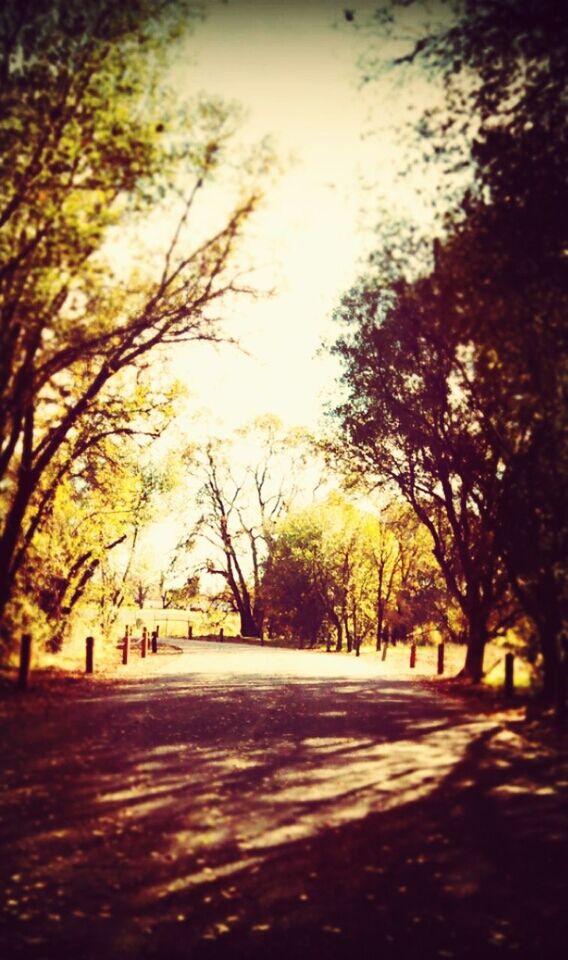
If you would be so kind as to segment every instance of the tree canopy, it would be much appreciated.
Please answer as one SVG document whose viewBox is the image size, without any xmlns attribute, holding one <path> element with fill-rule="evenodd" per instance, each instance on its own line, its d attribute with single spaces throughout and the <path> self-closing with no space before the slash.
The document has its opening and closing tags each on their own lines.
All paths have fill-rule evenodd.
<svg viewBox="0 0 568 960">
<path fill-rule="evenodd" d="M 192 7 L 186 3 L 138 0 L 119 5 L 91 0 L 37 0 L 24 4 L 8 0 L 0 16 L 1 125 L 0 250 L 0 474 L 4 518 L 0 534 L 0 610 L 5 613 L 24 568 L 34 538 L 44 522 L 61 483 L 70 473 L 81 474 L 93 452 L 112 437 L 156 432 L 147 424 L 149 377 L 145 358 L 158 347 L 183 341 L 222 339 L 218 307 L 222 299 L 245 290 L 234 258 L 237 241 L 261 194 L 257 180 L 245 178 L 222 222 L 206 236 L 191 221 L 198 199 L 223 163 L 234 126 L 231 109 L 206 97 L 180 109 L 160 81 L 166 51 L 191 21 Z M 147 213 L 167 197 L 179 207 L 169 237 L 150 268 L 112 261 L 108 244 L 111 233 L 136 231 Z"/>
<path fill-rule="evenodd" d="M 558 2 L 493 2 L 458 4 L 452 25 L 422 35 L 398 61 L 398 66 L 422 62 L 442 76 L 448 92 L 444 108 L 428 110 L 420 122 L 418 136 L 445 160 L 457 149 L 474 165 L 475 180 L 458 207 L 446 206 L 444 237 L 433 245 L 431 264 L 421 275 L 395 277 L 376 260 L 373 270 L 344 299 L 337 316 L 345 326 L 334 348 L 343 361 L 346 401 L 335 409 L 343 441 L 364 470 L 396 483 L 429 529 L 445 581 L 469 620 L 470 640 L 466 669 L 473 677 L 481 676 L 483 645 L 504 601 L 503 616 L 511 606 L 510 591 L 538 628 L 545 665 L 545 690 L 550 696 L 566 636 L 566 600 L 564 570 L 567 540 L 562 507 L 567 474 L 565 321 L 567 302 L 565 207 L 568 193 L 562 147 L 566 142 L 566 24 Z M 393 3 L 389 23 L 395 23 Z"/>
</svg>

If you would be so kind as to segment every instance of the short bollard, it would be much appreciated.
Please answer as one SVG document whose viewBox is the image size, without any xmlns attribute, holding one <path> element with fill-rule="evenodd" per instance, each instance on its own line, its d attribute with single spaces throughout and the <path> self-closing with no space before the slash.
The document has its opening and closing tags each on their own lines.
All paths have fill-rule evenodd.
<svg viewBox="0 0 568 960">
<path fill-rule="evenodd" d="M 147 628 L 143 627 L 142 631 L 141 644 L 141 658 L 145 658 L 147 653 Z"/>
<path fill-rule="evenodd" d="M 156 630 L 154 630 L 151 635 L 151 650 L 152 654 L 156 654 L 158 647 L 158 635 Z"/>
<path fill-rule="evenodd" d="M 222 643 L 224 640 L 224 629 L 225 628 L 221 627 L 219 633 L 219 639 Z"/>
<path fill-rule="evenodd" d="M 437 651 L 437 674 L 441 676 L 444 672 L 444 643 L 439 643 Z"/>
<path fill-rule="evenodd" d="M 193 639 L 193 628 L 191 624 L 188 624 L 188 639 L 191 640 Z"/>
<path fill-rule="evenodd" d="M 129 652 L 130 638 L 128 628 L 126 628 L 123 640 L 122 653 L 122 664 L 127 666 L 128 662 Z"/>
<path fill-rule="evenodd" d="M 94 637 L 88 636 L 86 639 L 86 673 L 91 675 L 94 671 Z"/>
<path fill-rule="evenodd" d="M 18 688 L 22 690 L 27 690 L 30 663 L 31 659 L 31 635 L 25 634 L 21 637 L 20 654 L 20 659 L 18 679 Z"/>
<path fill-rule="evenodd" d="M 416 645 L 412 643 L 410 650 L 410 668 L 415 668 L 416 664 Z"/>
<path fill-rule="evenodd" d="M 505 697 L 510 698 L 514 695 L 514 655 L 508 652 L 505 656 L 505 670 L 504 691 Z"/>
</svg>

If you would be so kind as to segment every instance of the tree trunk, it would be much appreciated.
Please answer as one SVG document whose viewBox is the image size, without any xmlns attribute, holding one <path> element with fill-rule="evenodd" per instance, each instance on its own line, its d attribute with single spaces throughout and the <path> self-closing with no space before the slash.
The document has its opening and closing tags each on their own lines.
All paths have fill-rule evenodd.
<svg viewBox="0 0 568 960">
<path fill-rule="evenodd" d="M 340 620 L 337 617 L 334 621 L 337 636 L 336 641 L 335 652 L 341 652 L 343 648 L 343 628 Z"/>
<path fill-rule="evenodd" d="M 469 625 L 466 658 L 464 667 L 460 674 L 476 683 L 480 682 L 483 676 L 483 664 L 485 647 L 487 640 L 487 635 L 486 622 L 485 618 L 471 618 Z"/>
<path fill-rule="evenodd" d="M 381 651 L 381 643 L 383 635 L 384 611 L 384 602 L 381 595 L 381 588 L 379 588 L 377 599 L 377 615 L 376 638 L 376 650 Z"/>
<path fill-rule="evenodd" d="M 241 636 L 246 637 L 253 637 L 257 638 L 260 637 L 260 630 L 251 612 L 245 609 L 240 614 L 240 628 Z"/>
<path fill-rule="evenodd" d="M 557 692 L 558 680 L 561 667 L 561 653 L 559 639 L 559 625 L 551 617 L 542 617 L 537 623 L 540 646 L 543 659 L 542 685 L 542 695 L 545 703 L 549 704 L 553 703 Z"/>
</svg>

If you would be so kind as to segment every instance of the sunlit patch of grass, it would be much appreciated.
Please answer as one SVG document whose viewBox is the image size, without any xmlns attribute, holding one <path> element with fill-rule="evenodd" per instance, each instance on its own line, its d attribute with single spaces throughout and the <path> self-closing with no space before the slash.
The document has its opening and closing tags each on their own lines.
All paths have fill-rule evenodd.
<svg viewBox="0 0 568 960">
<path fill-rule="evenodd" d="M 538 673 L 533 665 L 519 655 L 515 655 L 513 672 L 514 682 L 514 688 L 525 693 L 533 692 L 538 686 Z M 491 690 L 498 690 L 504 688 L 505 676 L 505 651 L 500 651 L 499 656 L 492 661 L 489 657 L 483 684 Z"/>
</svg>

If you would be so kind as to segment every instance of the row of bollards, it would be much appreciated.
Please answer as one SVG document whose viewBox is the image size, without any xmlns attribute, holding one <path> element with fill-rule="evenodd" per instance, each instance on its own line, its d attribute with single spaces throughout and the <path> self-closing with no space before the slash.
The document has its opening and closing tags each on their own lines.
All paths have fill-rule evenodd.
<svg viewBox="0 0 568 960">
<path fill-rule="evenodd" d="M 30 634 L 24 634 L 21 639 L 19 672 L 17 684 L 20 690 L 27 689 L 31 658 L 31 638 Z M 514 696 L 514 657 L 513 653 L 506 653 L 505 658 L 504 693 L 507 698 Z M 86 640 L 85 663 L 85 673 L 94 674 L 94 647 L 95 641 L 93 636 L 88 636 Z M 122 665 L 128 665 L 133 627 L 126 626 L 122 646 Z M 444 643 L 439 643 L 437 649 L 437 675 L 443 675 L 445 650 Z M 148 629 L 143 626 L 140 647 L 140 658 L 146 658 L 148 647 Z M 150 636 L 150 649 L 153 655 L 158 652 L 159 624 L 152 632 Z M 413 643 L 410 648 L 410 668 L 415 669 L 417 658 L 417 646 Z M 385 662 L 389 643 L 385 642 L 382 648 L 381 660 Z M 219 633 L 219 640 L 224 641 L 224 632 L 221 626 Z"/>
<path fill-rule="evenodd" d="M 147 628 L 143 626 L 140 644 L 140 654 L 141 658 L 146 658 L 149 645 L 152 654 L 158 653 L 159 624 L 152 632 L 150 636 L 150 644 L 149 641 L 149 636 Z M 127 665 L 129 660 L 130 646 L 132 635 L 132 628 L 126 625 L 122 648 L 122 664 Z"/>
</svg>

